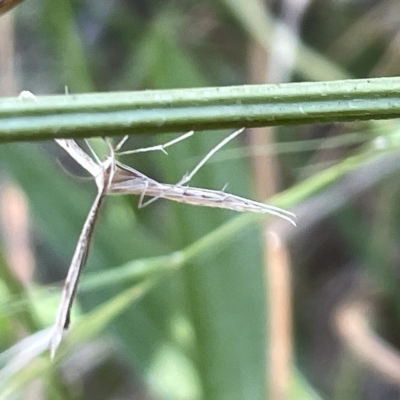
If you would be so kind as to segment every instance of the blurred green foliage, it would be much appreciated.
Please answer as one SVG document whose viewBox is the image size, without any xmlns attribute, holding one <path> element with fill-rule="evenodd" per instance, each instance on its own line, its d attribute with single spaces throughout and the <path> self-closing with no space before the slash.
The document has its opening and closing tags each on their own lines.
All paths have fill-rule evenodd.
<svg viewBox="0 0 400 400">
<path fill-rule="evenodd" d="M 257 216 L 235 216 L 232 212 L 181 205 L 160 200 L 148 208 L 137 210 L 137 199 L 129 197 L 108 198 L 96 229 L 73 318 L 71 334 L 66 338 L 53 365 L 46 353 L 23 365 L 13 365 L 15 347 L 23 333 L 31 334 L 52 324 L 60 292 L 54 284 L 64 278 L 84 220 L 95 193 L 94 183 L 69 176 L 56 162 L 57 156 L 68 169 L 75 167 L 50 143 L 1 145 L 0 158 L 2 177 L 16 181 L 26 194 L 32 215 L 31 233 L 35 250 L 36 278 L 28 289 L 19 284 L 2 254 L 0 261 L 0 328 L 1 398 L 27 398 L 31 382 L 40 377 L 44 399 L 111 399 L 258 400 L 268 398 L 268 305 L 265 285 L 261 236 Z M 399 324 L 397 284 L 398 194 L 396 153 L 399 147 L 397 120 L 390 122 L 280 128 L 273 149 L 257 149 L 261 153 L 276 151 L 282 171 L 282 188 L 291 188 L 275 198 L 277 205 L 293 208 L 300 205 L 299 231 L 288 234 L 292 256 L 296 365 L 290 379 L 290 399 L 332 398 L 383 398 L 384 389 L 375 397 L 365 394 L 369 387 L 363 368 L 338 345 L 331 322 L 334 309 L 351 291 L 345 284 L 369 280 L 388 305 L 386 314 L 395 321 L 381 333 L 393 341 Z M 230 0 L 210 2 L 180 1 L 126 1 L 104 2 L 59 0 L 29 0 L 16 9 L 16 40 L 20 87 L 37 95 L 63 93 L 66 85 L 70 93 L 247 84 L 246 75 L 248 48 L 256 43 L 269 50 L 278 18 L 258 1 Z M 389 19 L 384 3 L 394 16 L 395 2 L 381 1 L 375 6 L 322 1 L 308 4 L 292 76 L 298 80 L 323 80 L 396 74 L 398 70 L 385 70 L 384 56 L 392 61 L 399 55 L 389 46 L 396 33 L 379 28 L 378 17 Z M 158 153 L 131 156 L 124 162 L 163 182 L 176 182 L 225 135 L 203 133 L 171 147 L 168 157 Z M 221 189 L 229 181 L 229 192 L 253 198 L 254 191 L 248 153 L 239 145 L 229 144 L 194 177 L 193 186 Z M 170 135 L 131 138 L 129 145 L 136 148 L 169 141 Z M 349 41 L 367 30 L 373 20 L 375 30 L 361 40 Z M 342 51 L 352 56 L 351 60 L 341 58 Z"/>
</svg>

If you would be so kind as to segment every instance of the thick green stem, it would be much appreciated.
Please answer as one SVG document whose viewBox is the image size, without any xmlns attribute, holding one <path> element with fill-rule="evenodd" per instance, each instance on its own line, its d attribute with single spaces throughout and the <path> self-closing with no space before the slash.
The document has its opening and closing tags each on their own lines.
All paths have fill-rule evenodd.
<svg viewBox="0 0 400 400">
<path fill-rule="evenodd" d="M 132 92 L 102 93 L 40 97 L 36 99 L 6 98 L 0 100 L 0 142 L 7 142 L 50 139 L 58 137 L 71 137 L 112 136 L 124 134 L 155 133 L 226 128 L 251 127 L 273 125 L 321 123 L 330 122 L 396 118 L 400 117 L 400 78 L 379 78 L 374 79 L 322 82 L 294 83 L 278 85 L 248 85 L 232 87 L 199 88 Z"/>
</svg>

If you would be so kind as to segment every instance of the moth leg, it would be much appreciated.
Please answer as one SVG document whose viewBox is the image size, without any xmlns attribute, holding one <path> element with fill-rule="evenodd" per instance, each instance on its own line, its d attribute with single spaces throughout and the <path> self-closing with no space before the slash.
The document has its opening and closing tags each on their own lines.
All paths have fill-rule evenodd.
<svg viewBox="0 0 400 400">
<path fill-rule="evenodd" d="M 142 152 L 157 151 L 161 151 L 166 154 L 168 154 L 166 150 L 164 149 L 175 144 L 193 135 L 195 131 L 190 131 L 166 143 L 149 147 L 132 150 L 131 150 L 120 152 L 119 151 L 121 148 L 125 143 L 128 137 L 129 136 L 125 136 L 118 144 L 115 148 L 115 152 L 119 155 L 125 155 L 138 153 Z"/>
<path fill-rule="evenodd" d="M 140 196 L 139 202 L 138 204 L 138 208 L 143 208 L 149 204 L 150 204 L 149 201 L 143 203 L 144 198 L 147 190 L 148 184 L 148 182 L 146 182 L 145 185 L 145 187 Z M 156 197 L 155 199 L 157 199 Z M 152 198 L 151 200 L 153 200 Z"/>
<path fill-rule="evenodd" d="M 206 155 L 197 165 L 190 173 L 185 174 L 181 180 L 176 184 L 179 185 L 183 185 L 189 182 L 193 177 L 208 160 L 220 149 L 226 144 L 237 136 L 244 131 L 245 128 L 240 128 L 242 129 L 237 130 L 231 134 L 223 140 L 218 144 L 210 151 Z"/>
</svg>

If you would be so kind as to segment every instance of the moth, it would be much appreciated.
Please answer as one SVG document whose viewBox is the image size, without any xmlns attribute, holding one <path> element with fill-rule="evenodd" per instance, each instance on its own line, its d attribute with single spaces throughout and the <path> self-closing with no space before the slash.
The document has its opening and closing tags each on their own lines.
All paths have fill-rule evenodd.
<svg viewBox="0 0 400 400">
<path fill-rule="evenodd" d="M 187 184 L 202 166 L 207 162 L 210 157 L 224 145 L 242 132 L 244 128 L 234 132 L 222 141 L 207 154 L 197 165 L 190 174 L 186 174 L 178 183 L 174 184 L 161 183 L 122 163 L 115 158 L 117 153 L 123 144 L 123 140 L 114 150 L 109 144 L 110 154 L 104 162 L 100 161 L 94 153 L 92 159 L 73 139 L 56 139 L 57 144 L 61 147 L 94 178 L 98 189 L 97 194 L 83 227 L 72 259 L 66 279 L 50 342 L 50 352 L 52 359 L 61 341 L 64 331 L 69 327 L 71 309 L 76 293 L 81 272 L 86 260 L 96 220 L 102 203 L 106 195 L 131 194 L 140 195 L 139 206 L 144 206 L 160 198 L 167 199 L 192 205 L 222 208 L 240 212 L 247 212 L 268 213 L 282 218 L 296 226 L 294 213 L 276 207 L 251 200 L 221 191 L 187 186 Z M 192 135 L 193 131 L 186 134 L 163 145 L 119 153 L 121 155 L 147 151 L 160 150 L 166 153 L 165 148 L 174 144 Z M 152 197 L 150 201 L 144 202 L 146 196 Z"/>
</svg>

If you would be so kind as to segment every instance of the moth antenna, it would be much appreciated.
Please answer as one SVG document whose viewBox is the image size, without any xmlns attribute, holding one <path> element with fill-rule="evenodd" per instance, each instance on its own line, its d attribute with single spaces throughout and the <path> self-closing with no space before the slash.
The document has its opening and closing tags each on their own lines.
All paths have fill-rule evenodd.
<svg viewBox="0 0 400 400">
<path fill-rule="evenodd" d="M 94 176 L 82 176 L 76 175 L 67 170 L 60 160 L 56 160 L 57 163 L 64 172 L 65 174 L 74 179 L 78 179 L 80 181 L 93 181 Z"/>
</svg>

